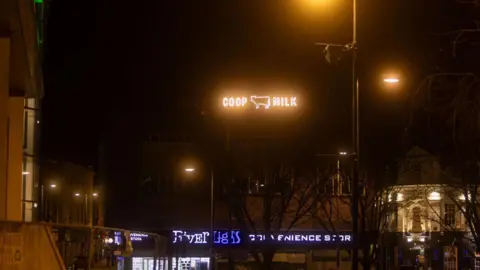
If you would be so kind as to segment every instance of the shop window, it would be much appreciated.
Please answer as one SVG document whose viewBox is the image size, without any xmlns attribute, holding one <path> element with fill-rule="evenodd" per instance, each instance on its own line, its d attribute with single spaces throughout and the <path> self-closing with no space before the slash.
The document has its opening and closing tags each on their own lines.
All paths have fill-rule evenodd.
<svg viewBox="0 0 480 270">
<path fill-rule="evenodd" d="M 132 260 L 132 270 L 153 270 L 154 268 L 154 258 L 152 257 L 133 257 Z M 168 268 L 162 268 L 167 265 L 163 263 L 163 258 L 157 258 L 156 263 L 156 267 L 155 269 L 161 270 L 165 270 Z"/>
<path fill-rule="evenodd" d="M 445 211 L 444 218 L 444 222 L 446 226 L 455 227 L 455 204 L 445 204 Z"/>
<path fill-rule="evenodd" d="M 210 259 L 207 257 L 180 257 L 178 261 L 180 262 L 177 266 L 177 262 L 176 258 L 173 258 L 173 270 L 188 270 L 192 269 L 199 270 L 208 270 L 210 266 L 209 265 Z"/>
<path fill-rule="evenodd" d="M 444 248 L 444 269 L 447 270 L 457 270 L 457 250 L 455 246 L 447 246 L 445 247 Z"/>
<path fill-rule="evenodd" d="M 473 269 L 477 270 L 480 270 L 480 258 L 475 258 L 475 268 Z"/>
<path fill-rule="evenodd" d="M 143 258 L 134 257 L 133 259 L 132 257 L 132 270 L 141 270 L 145 269 L 143 267 Z"/>
</svg>

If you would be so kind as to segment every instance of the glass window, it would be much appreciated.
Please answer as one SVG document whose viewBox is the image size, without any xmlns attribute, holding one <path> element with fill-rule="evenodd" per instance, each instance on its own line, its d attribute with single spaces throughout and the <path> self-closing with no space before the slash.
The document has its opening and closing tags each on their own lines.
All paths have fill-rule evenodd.
<svg viewBox="0 0 480 270">
<path fill-rule="evenodd" d="M 179 259 L 179 264 L 177 269 L 176 257 L 172 259 L 173 263 L 172 267 L 173 269 L 174 270 L 208 270 L 209 268 L 210 262 L 210 258 L 206 257 L 181 257 L 177 259 Z M 167 260 L 165 265 L 166 267 L 167 265 Z"/>
<path fill-rule="evenodd" d="M 414 207 L 412 210 L 413 217 L 412 218 L 412 227 L 411 231 L 415 233 L 421 232 L 422 230 L 421 213 L 421 209 L 418 207 Z"/>
<path fill-rule="evenodd" d="M 457 270 L 457 250 L 455 246 L 447 246 L 445 247 L 444 248 L 444 269 L 447 270 Z"/>
<path fill-rule="evenodd" d="M 132 270 L 144 270 L 143 263 L 143 258 L 135 257 L 133 257 L 132 260 Z"/>
<path fill-rule="evenodd" d="M 444 221 L 446 226 L 455 227 L 455 204 L 445 204 L 445 214 Z"/>
<path fill-rule="evenodd" d="M 29 222 L 33 221 L 34 213 L 34 208 L 40 204 L 35 199 L 34 192 L 37 176 L 37 169 L 35 157 L 36 155 L 36 143 L 38 139 L 38 132 L 37 127 L 39 123 L 39 101 L 35 99 L 24 99 L 24 119 L 23 142 L 23 150 L 24 154 L 23 161 L 23 190 L 22 194 L 23 210 L 23 220 Z"/>
</svg>

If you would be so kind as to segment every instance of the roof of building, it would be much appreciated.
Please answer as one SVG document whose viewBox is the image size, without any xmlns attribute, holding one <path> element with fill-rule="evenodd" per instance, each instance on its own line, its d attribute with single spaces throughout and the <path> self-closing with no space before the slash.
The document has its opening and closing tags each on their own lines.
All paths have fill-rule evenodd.
<svg viewBox="0 0 480 270">
<path fill-rule="evenodd" d="M 438 161 L 439 159 L 421 147 L 415 146 L 407 152 L 405 158 L 401 161 L 399 165 L 398 180 L 397 185 L 422 185 L 445 184 L 448 182 L 449 178 L 445 174 L 444 170 Z"/>
</svg>

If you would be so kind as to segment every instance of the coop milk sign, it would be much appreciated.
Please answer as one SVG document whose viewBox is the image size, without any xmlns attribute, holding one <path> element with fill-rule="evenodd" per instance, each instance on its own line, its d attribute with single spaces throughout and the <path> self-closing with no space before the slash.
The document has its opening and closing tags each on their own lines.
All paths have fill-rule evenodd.
<svg viewBox="0 0 480 270">
<path fill-rule="evenodd" d="M 297 97 L 293 96 L 261 96 L 253 95 L 251 96 L 237 96 L 223 97 L 222 104 L 224 108 L 243 108 L 249 105 L 253 106 L 256 110 L 262 109 L 267 110 L 273 108 L 293 108 L 297 107 Z"/>
<path fill-rule="evenodd" d="M 0 269 L 8 270 L 19 269 L 18 268 L 22 261 L 22 257 L 23 237 L 21 233 L 6 233 L 8 232 L 2 233 L 0 231 Z"/>
</svg>

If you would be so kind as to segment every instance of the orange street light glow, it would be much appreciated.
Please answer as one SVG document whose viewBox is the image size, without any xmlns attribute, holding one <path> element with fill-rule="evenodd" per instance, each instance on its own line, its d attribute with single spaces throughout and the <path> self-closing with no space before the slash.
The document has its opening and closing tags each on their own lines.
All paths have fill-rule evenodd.
<svg viewBox="0 0 480 270">
<path fill-rule="evenodd" d="M 193 168 L 186 168 L 185 171 L 188 172 L 192 172 L 196 170 Z"/>
<path fill-rule="evenodd" d="M 384 78 L 383 82 L 384 81 L 386 83 L 391 84 L 395 84 L 399 82 L 399 80 L 400 79 L 391 77 L 389 78 Z"/>
</svg>

